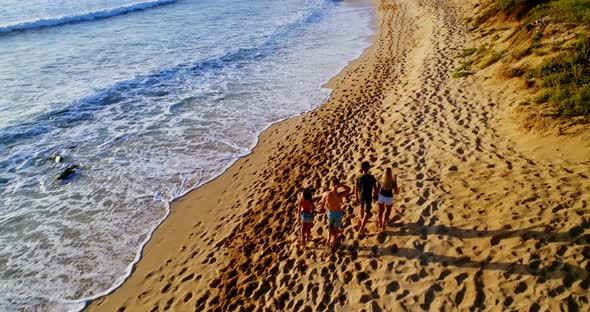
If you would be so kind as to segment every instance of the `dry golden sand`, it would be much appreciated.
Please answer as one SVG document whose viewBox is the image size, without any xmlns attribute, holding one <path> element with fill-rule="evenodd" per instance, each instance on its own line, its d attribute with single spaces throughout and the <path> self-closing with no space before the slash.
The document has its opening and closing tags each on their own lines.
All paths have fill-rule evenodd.
<svg viewBox="0 0 590 312">
<path fill-rule="evenodd" d="M 509 122 L 495 117 L 503 115 L 503 102 L 473 80 L 454 80 L 449 77 L 457 54 L 468 39 L 456 2 L 441 0 L 376 0 L 379 32 L 372 47 L 331 82 L 335 92 L 329 101 L 317 110 L 269 128 L 252 154 L 240 160 L 227 173 L 174 203 L 170 218 L 158 229 L 131 277 L 117 291 L 92 303 L 87 310 L 111 311 L 274 310 L 282 311 L 439 310 L 589 310 L 590 258 L 590 160 L 575 162 L 559 157 L 537 157 L 505 135 Z M 360 160 L 371 160 L 376 176 L 390 165 L 399 176 L 402 189 L 396 200 L 394 216 L 386 231 L 378 234 L 374 220 L 368 225 L 369 235 L 359 239 L 355 230 L 357 207 L 346 201 L 341 246 L 333 256 L 320 242 L 326 235 L 325 217 L 318 217 L 313 232 L 316 239 L 303 250 L 297 247 L 296 197 L 304 185 L 322 189 L 329 177 L 338 176 L 350 183 L 357 173 Z M 560 142 L 561 150 L 587 148 L 569 145 L 566 138 Z"/>
</svg>

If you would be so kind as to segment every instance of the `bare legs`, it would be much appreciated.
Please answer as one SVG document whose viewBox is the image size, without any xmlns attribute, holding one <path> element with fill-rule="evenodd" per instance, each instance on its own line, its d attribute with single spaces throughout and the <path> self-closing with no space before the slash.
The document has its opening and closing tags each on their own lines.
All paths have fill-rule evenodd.
<svg viewBox="0 0 590 312">
<path fill-rule="evenodd" d="M 365 213 L 365 205 L 367 205 L 363 202 L 361 202 L 361 216 L 360 214 L 361 219 L 359 231 L 359 234 L 364 234 L 365 232 L 365 228 L 368 217 L 368 213 Z"/>
<path fill-rule="evenodd" d="M 388 222 L 389 222 L 390 218 L 391 211 L 392 209 L 392 205 L 386 205 L 386 210 L 384 218 L 382 225 L 383 229 L 385 229 Z"/>
<path fill-rule="evenodd" d="M 385 230 L 386 227 L 391 213 L 392 207 L 392 205 L 386 205 L 381 203 L 377 205 L 379 206 L 378 216 L 378 227 L 384 230 Z"/>
<path fill-rule="evenodd" d="M 384 222 L 383 218 L 385 207 L 385 205 L 381 203 L 379 203 L 378 206 L 378 219 L 377 224 L 378 228 L 384 228 Z"/>
<path fill-rule="evenodd" d="M 305 223 L 301 223 L 301 228 L 300 239 L 300 243 L 299 241 L 300 246 L 304 246 L 305 244 L 306 233 L 305 230 Z"/>
<path fill-rule="evenodd" d="M 309 223 L 303 222 L 302 224 L 301 235 L 301 239 L 300 243 L 303 247 L 307 242 L 307 241 L 311 240 L 311 229 L 313 225 L 313 223 Z"/>
<path fill-rule="evenodd" d="M 329 227 L 329 231 L 327 243 L 327 246 L 332 248 L 333 250 L 334 251 L 337 245 L 337 241 L 339 233 L 339 229 L 338 227 L 334 227 L 330 225 Z"/>
</svg>

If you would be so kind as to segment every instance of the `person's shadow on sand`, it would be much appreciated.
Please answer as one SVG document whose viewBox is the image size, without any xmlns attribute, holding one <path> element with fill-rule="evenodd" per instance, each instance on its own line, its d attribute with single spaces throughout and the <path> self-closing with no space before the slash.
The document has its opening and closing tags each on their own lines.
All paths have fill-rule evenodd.
<svg viewBox="0 0 590 312">
<path fill-rule="evenodd" d="M 552 227 L 542 226 L 533 226 L 522 229 L 507 229 L 489 230 L 465 229 L 452 226 L 440 225 L 423 225 L 419 223 L 410 223 L 406 224 L 400 223 L 391 223 L 389 226 L 400 229 L 397 231 L 389 231 L 383 232 L 387 235 L 394 236 L 419 236 L 425 239 L 429 235 L 443 235 L 466 239 L 491 237 L 490 242 L 492 246 L 499 244 L 501 240 L 519 237 L 525 240 L 529 240 L 533 239 L 543 243 L 552 242 L 572 242 L 578 245 L 590 245 L 590 234 L 580 235 L 584 232 L 584 228 L 590 228 L 590 222 L 581 225 L 573 227 L 567 232 L 553 232 Z"/>
<path fill-rule="evenodd" d="M 540 244 L 552 242 L 562 242 L 573 243 L 577 245 L 590 245 L 590 234 L 581 235 L 585 228 L 590 227 L 590 223 L 574 227 L 566 232 L 552 232 L 550 227 L 536 226 L 523 229 L 511 230 L 506 229 L 486 231 L 471 229 L 464 229 L 452 226 L 438 225 L 427 226 L 415 223 L 406 224 L 400 223 L 394 223 L 389 226 L 400 230 L 386 231 L 376 235 L 380 244 L 362 247 L 357 244 L 345 247 L 356 257 L 399 257 L 411 260 L 419 260 L 421 266 L 426 266 L 431 263 L 439 263 L 446 267 L 451 266 L 466 268 L 503 271 L 508 274 L 529 275 L 538 276 L 541 280 L 554 279 L 563 279 L 564 286 L 569 287 L 577 280 L 583 280 L 580 286 L 587 290 L 590 285 L 590 273 L 585 268 L 559 261 L 543 261 L 539 255 L 531 254 L 531 260 L 528 264 L 504 262 L 492 262 L 490 257 L 482 261 L 475 261 L 466 256 L 448 256 L 424 251 L 425 244 L 418 241 L 414 242 L 414 248 L 400 248 L 396 244 L 388 245 L 383 245 L 387 236 L 419 236 L 425 241 L 429 235 L 445 235 L 460 238 L 483 238 L 490 237 L 491 246 L 497 245 L 504 239 L 519 237 L 525 240 L 538 240 Z M 590 246 L 583 251 L 585 258 L 590 258 Z M 360 255 L 359 251 L 369 251 L 369 254 Z"/>
</svg>

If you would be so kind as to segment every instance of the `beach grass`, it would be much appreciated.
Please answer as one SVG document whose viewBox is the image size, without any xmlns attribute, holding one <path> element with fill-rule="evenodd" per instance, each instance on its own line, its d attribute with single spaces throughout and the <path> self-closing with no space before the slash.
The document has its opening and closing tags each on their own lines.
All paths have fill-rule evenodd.
<svg viewBox="0 0 590 312">
<path fill-rule="evenodd" d="M 466 48 L 462 50 L 461 57 L 465 57 L 473 55 L 476 51 L 477 53 L 478 48 Z"/>
<path fill-rule="evenodd" d="M 507 78 L 523 77 L 527 79 L 526 84 L 530 89 L 534 81 L 535 88 L 532 103 L 547 105 L 553 116 L 572 117 L 590 115 L 590 35 L 587 28 L 590 24 L 590 0 L 498 0 L 492 2 L 483 12 L 473 19 L 473 29 L 489 22 L 495 26 L 499 23 L 514 22 L 518 23 L 514 32 L 509 36 L 514 47 L 507 50 L 494 50 L 492 46 L 481 47 L 476 51 L 480 56 L 476 61 L 481 69 L 491 66 L 508 55 L 509 57 L 505 60 L 506 66 L 502 73 Z M 549 25 L 558 25 L 559 29 L 577 29 L 581 27 L 575 40 L 567 39 L 554 40 L 555 33 L 544 34 Z M 531 56 L 541 57 L 541 64 L 530 68 L 521 67 L 514 63 Z"/>
<path fill-rule="evenodd" d="M 566 52 L 556 57 L 546 60 L 543 64 L 532 70 L 530 76 L 542 80 L 541 86 L 545 89 L 537 99 L 537 103 L 547 103 L 556 108 L 560 115 L 567 116 L 578 116 L 590 114 L 590 36 L 586 35 L 580 37 Z"/>
<path fill-rule="evenodd" d="M 513 68 L 508 68 L 505 72 L 506 77 L 511 78 L 520 77 L 524 75 L 526 71 L 526 70 L 520 67 L 511 67 Z"/>
<path fill-rule="evenodd" d="M 473 74 L 472 72 L 461 70 L 463 71 L 458 71 L 453 73 L 452 77 L 455 78 L 460 78 L 468 76 Z"/>
<path fill-rule="evenodd" d="M 488 56 L 483 63 L 481 67 L 484 68 L 489 66 L 499 61 L 504 56 L 505 52 L 505 51 L 501 50 L 503 51 L 491 51 Z"/>
<path fill-rule="evenodd" d="M 491 5 L 480 15 L 474 21 L 474 27 L 477 27 L 493 17 L 501 15 L 505 17 L 520 20 L 525 19 L 527 23 L 533 22 L 540 19 L 548 17 L 555 23 L 569 23 L 590 25 L 590 2 L 586 0 L 559 0 L 555 1 L 545 0 L 498 0 Z"/>
</svg>

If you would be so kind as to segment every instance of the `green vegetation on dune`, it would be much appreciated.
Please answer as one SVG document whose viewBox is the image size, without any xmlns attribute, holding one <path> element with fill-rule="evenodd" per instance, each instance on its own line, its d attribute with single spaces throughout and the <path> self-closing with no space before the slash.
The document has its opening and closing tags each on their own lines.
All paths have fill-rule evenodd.
<svg viewBox="0 0 590 312">
<path fill-rule="evenodd" d="M 579 24 L 590 26 L 590 1 L 586 0 L 559 0 L 555 1 L 542 1 L 547 3 L 543 5 L 535 7 L 535 11 L 531 12 L 530 19 L 533 20 L 548 16 L 552 18 L 557 22 Z"/>
<path fill-rule="evenodd" d="M 500 60 L 503 56 L 505 52 L 506 51 L 492 51 L 487 59 L 483 62 L 482 67 L 483 68 L 487 67 L 495 63 Z"/>
<path fill-rule="evenodd" d="M 529 22 L 545 17 L 549 17 L 560 23 L 570 23 L 590 25 L 590 1 L 586 0 L 497 0 L 492 3 L 481 15 L 476 18 L 474 26 L 477 27 L 491 18 L 502 14 L 505 18 L 513 18 L 519 20 L 525 20 Z"/>
<path fill-rule="evenodd" d="M 461 70 L 453 73 L 452 76 L 454 78 L 460 78 L 468 76 L 473 74 L 474 73 L 467 71 Z"/>
<path fill-rule="evenodd" d="M 547 89 L 540 96 L 540 103 L 547 102 L 557 109 L 558 115 L 573 116 L 586 115 L 590 114 L 590 36 L 586 35 L 579 38 L 572 47 L 562 54 L 557 57 L 548 60 L 527 74 L 531 78 L 539 78 L 542 82 L 542 87 Z"/>
<path fill-rule="evenodd" d="M 532 102 L 547 106 L 545 115 L 562 116 L 590 116 L 590 34 L 590 0 L 496 0 L 490 2 L 483 12 L 471 22 L 474 30 L 488 22 L 496 24 L 510 21 L 519 23 L 508 40 L 515 46 L 509 50 L 495 51 L 488 46 L 483 53 L 478 49 L 479 58 L 474 61 L 482 68 L 492 65 L 507 55 L 506 68 L 503 73 L 507 77 L 512 78 L 525 76 L 528 87 L 536 86 L 533 90 L 536 94 Z M 509 64 L 532 55 L 541 57 L 551 54 L 543 60 L 542 64 L 530 69 Z M 555 29 L 572 29 L 582 25 L 581 35 L 577 28 L 578 36 L 575 40 L 555 40 Z M 561 25 L 551 31 L 547 30 L 552 39 L 544 38 L 544 33 L 549 25 Z M 465 57 L 475 53 L 474 49 L 465 49 L 460 57 Z M 523 47 L 523 38 L 530 43 Z M 498 39 L 497 35 L 492 42 Z"/>
<path fill-rule="evenodd" d="M 470 56 L 475 53 L 478 49 L 476 48 L 465 48 L 467 49 L 463 49 L 461 56 L 464 57 Z"/>
<path fill-rule="evenodd" d="M 474 24 L 474 28 L 479 26 L 491 18 L 500 15 L 500 14 L 508 18 L 515 18 L 519 20 L 528 14 L 531 9 L 538 5 L 548 2 L 547 0 L 497 0 L 492 3 L 482 14 L 475 19 Z"/>
<path fill-rule="evenodd" d="M 505 73 L 508 78 L 520 77 L 524 75 L 525 74 L 525 70 L 521 68 L 517 67 L 513 68 L 511 68 L 506 71 L 506 73 Z"/>
</svg>

